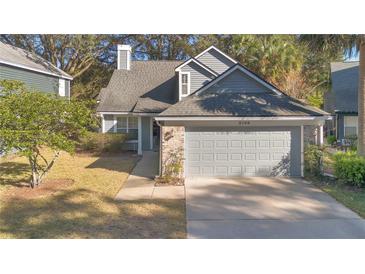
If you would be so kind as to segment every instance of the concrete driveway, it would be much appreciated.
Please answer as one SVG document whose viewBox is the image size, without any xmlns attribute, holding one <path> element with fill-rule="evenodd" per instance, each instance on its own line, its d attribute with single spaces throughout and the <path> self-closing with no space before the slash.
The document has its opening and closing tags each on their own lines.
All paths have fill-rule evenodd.
<svg viewBox="0 0 365 274">
<path fill-rule="evenodd" d="M 245 177 L 247 178 L 187 178 L 185 184 L 186 191 L 187 225 L 188 238 L 365 238 L 365 220 L 352 211 L 348 209 L 324 192 L 307 182 L 301 179 L 275 178 Z"/>
</svg>

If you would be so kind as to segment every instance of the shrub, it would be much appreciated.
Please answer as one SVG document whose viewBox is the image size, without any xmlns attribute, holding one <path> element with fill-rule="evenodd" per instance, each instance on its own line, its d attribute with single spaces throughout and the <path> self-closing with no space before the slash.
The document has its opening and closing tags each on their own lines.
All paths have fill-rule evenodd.
<svg viewBox="0 0 365 274">
<path fill-rule="evenodd" d="M 357 155 L 354 151 L 350 151 L 345 153 L 339 152 L 334 155 L 334 164 L 335 176 L 340 180 L 346 183 L 359 187 L 365 187 L 365 158 Z"/>
<path fill-rule="evenodd" d="M 304 155 L 305 167 L 305 172 L 315 176 L 320 176 L 322 172 L 322 165 L 323 153 L 322 149 L 315 145 L 307 145 L 305 149 Z"/>
<path fill-rule="evenodd" d="M 161 184 L 165 184 L 182 185 L 184 181 L 182 177 L 183 162 L 182 149 L 177 149 L 179 150 L 169 151 L 163 163 L 162 167 L 162 171 L 163 175 L 156 178 L 156 181 L 157 185 Z"/>
<path fill-rule="evenodd" d="M 78 146 L 79 151 L 83 151 L 99 153 L 104 152 L 121 152 L 123 144 L 126 139 L 126 134 L 114 133 L 104 133 L 88 132 L 84 137 L 80 138 Z"/>
<path fill-rule="evenodd" d="M 32 188 L 39 185 L 51 170 L 59 156 L 61 151 L 73 153 L 77 144 L 77 140 L 87 132 L 87 128 L 96 125 L 94 111 L 89 108 L 89 103 L 84 101 L 73 100 L 66 100 L 58 97 L 54 94 L 34 91 L 27 88 L 23 82 L 8 80 L 2 80 L 0 86 L 0 153 L 10 153 L 16 150 L 18 154 L 27 158 L 30 166 L 31 176 L 30 185 Z M 53 151 L 53 157 L 46 159 L 43 147 L 47 147 Z"/>
<path fill-rule="evenodd" d="M 355 151 L 357 150 L 357 136 L 355 135 L 350 135 L 352 136 L 348 136 L 347 138 L 350 146 L 349 147 L 350 150 Z"/>
<path fill-rule="evenodd" d="M 337 141 L 336 136 L 332 135 L 328 135 L 330 136 L 327 136 L 327 143 L 330 145 L 332 145 Z"/>
</svg>

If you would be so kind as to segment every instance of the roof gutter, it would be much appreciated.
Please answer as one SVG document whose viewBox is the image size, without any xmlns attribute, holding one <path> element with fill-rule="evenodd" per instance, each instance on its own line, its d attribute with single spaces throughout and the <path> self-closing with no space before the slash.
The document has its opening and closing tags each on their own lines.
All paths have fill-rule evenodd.
<svg viewBox="0 0 365 274">
<path fill-rule="evenodd" d="M 269 117 L 206 117 L 202 116 L 182 117 L 177 117 L 157 116 L 156 115 L 155 120 L 160 121 L 315 121 L 319 121 L 332 120 L 332 116 L 328 115 L 323 115 L 325 116 L 291 116 Z"/>
<path fill-rule="evenodd" d="M 97 111 L 98 114 L 103 115 L 122 115 L 139 116 L 156 116 L 160 113 L 140 112 L 136 112 L 118 111 Z"/>
<path fill-rule="evenodd" d="M 337 114 L 351 114 L 358 115 L 358 111 L 347 111 L 335 110 L 334 112 Z"/>
</svg>

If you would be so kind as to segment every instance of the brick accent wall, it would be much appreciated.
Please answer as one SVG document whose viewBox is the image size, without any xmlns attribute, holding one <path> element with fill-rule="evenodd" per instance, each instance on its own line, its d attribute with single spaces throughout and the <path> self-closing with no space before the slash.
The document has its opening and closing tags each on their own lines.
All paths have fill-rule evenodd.
<svg viewBox="0 0 365 274">
<path fill-rule="evenodd" d="M 174 154 L 179 153 L 184 160 L 184 153 L 185 147 L 184 149 L 185 135 L 185 127 L 181 126 L 162 126 L 161 131 L 161 175 L 164 175 L 165 170 L 165 166 L 171 161 L 171 155 Z M 183 177 L 184 171 L 184 161 L 182 161 L 182 168 L 181 173 L 178 177 Z"/>
</svg>

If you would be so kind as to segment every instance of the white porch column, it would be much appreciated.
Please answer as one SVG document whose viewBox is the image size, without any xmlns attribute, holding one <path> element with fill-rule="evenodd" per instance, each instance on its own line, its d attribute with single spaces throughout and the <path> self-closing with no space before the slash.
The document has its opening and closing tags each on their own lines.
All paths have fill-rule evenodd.
<svg viewBox="0 0 365 274">
<path fill-rule="evenodd" d="M 105 127 L 104 114 L 101 114 L 101 127 L 102 125 L 101 132 L 104 133 L 105 133 Z"/>
<path fill-rule="evenodd" d="M 319 139 L 319 145 L 322 146 L 323 146 L 323 125 L 320 125 L 319 128 L 319 137 L 318 135 Z"/>
<path fill-rule="evenodd" d="M 113 132 L 116 133 L 117 133 L 117 116 L 115 115 L 113 115 Z"/>
<path fill-rule="evenodd" d="M 138 152 L 137 150 L 138 155 L 142 155 L 142 121 L 141 116 L 138 116 Z"/>
<path fill-rule="evenodd" d="M 153 150 L 153 117 L 151 117 L 150 120 L 150 149 Z"/>
<path fill-rule="evenodd" d="M 301 125 L 301 153 L 300 151 L 301 155 L 301 176 L 304 177 L 304 127 L 305 126 Z"/>
</svg>

